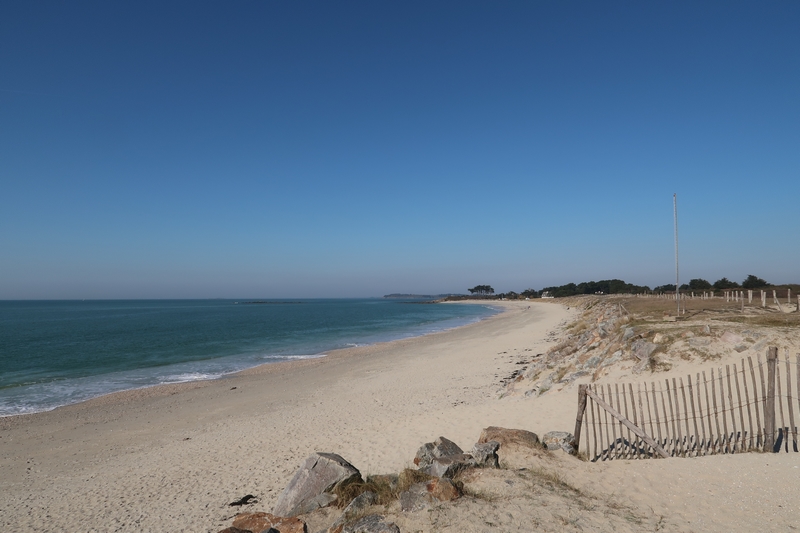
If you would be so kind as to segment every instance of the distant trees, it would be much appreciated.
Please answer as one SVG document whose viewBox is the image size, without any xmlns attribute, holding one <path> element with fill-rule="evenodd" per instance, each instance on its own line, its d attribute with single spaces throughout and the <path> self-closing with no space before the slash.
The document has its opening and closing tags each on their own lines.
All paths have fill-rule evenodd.
<svg viewBox="0 0 800 533">
<path fill-rule="evenodd" d="M 538 296 L 538 291 L 528 288 L 520 293 L 520 296 L 527 298 L 534 298 Z"/>
<path fill-rule="evenodd" d="M 694 290 L 708 290 L 712 288 L 711 282 L 710 284 L 707 280 L 700 278 L 690 280 L 689 285 L 689 289 Z"/>
<path fill-rule="evenodd" d="M 731 281 L 724 277 L 717 281 L 713 284 L 713 288 L 721 290 L 724 289 L 739 288 L 739 284 L 735 282 Z"/>
<path fill-rule="evenodd" d="M 662 292 L 673 292 L 677 289 L 675 284 L 666 284 L 664 285 L 658 286 L 653 289 L 653 291 L 657 293 Z"/>
<path fill-rule="evenodd" d="M 746 289 L 753 289 L 765 287 L 770 286 L 768 282 L 751 274 L 745 279 L 741 286 Z"/>
<path fill-rule="evenodd" d="M 618 279 L 607 280 L 584 282 L 579 284 L 571 283 L 562 286 L 546 287 L 540 292 L 548 292 L 551 296 L 558 297 L 571 296 L 585 294 L 611 294 L 640 293 L 650 291 L 649 287 L 630 284 Z"/>
<path fill-rule="evenodd" d="M 472 294 L 487 295 L 494 294 L 495 290 L 489 285 L 478 285 L 474 287 L 467 290 Z"/>
</svg>

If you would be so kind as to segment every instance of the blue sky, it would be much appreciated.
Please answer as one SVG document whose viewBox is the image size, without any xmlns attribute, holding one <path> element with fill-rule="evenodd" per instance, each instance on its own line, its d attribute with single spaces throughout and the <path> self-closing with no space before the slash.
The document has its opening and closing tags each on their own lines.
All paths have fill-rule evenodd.
<svg viewBox="0 0 800 533">
<path fill-rule="evenodd" d="M 0 16 L 0 298 L 119 298 L 377 296 L 391 292 L 454 293 L 485 282 L 500 291 L 612 278 L 653 286 L 674 281 L 672 194 L 678 193 L 682 278 L 741 279 L 751 273 L 775 283 L 798 282 L 800 208 L 800 4 L 793 2 L 394 2 L 2 2 Z"/>
</svg>

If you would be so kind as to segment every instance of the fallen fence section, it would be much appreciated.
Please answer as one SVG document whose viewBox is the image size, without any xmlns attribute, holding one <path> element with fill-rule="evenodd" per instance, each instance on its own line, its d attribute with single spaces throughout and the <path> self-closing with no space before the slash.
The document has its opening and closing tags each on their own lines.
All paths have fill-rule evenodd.
<svg viewBox="0 0 800 533">
<path fill-rule="evenodd" d="M 787 348 L 784 365 L 780 364 L 777 347 L 769 347 L 765 364 L 759 355 L 755 364 L 751 357 L 742 358 L 739 366 L 727 364 L 708 374 L 704 371 L 683 377 L 633 384 L 580 385 L 574 439 L 575 449 L 584 453 L 588 460 L 639 459 L 658 457 L 689 457 L 757 451 L 798 451 L 798 432 L 794 408 L 796 401 L 800 412 L 800 400 L 792 391 L 800 391 L 800 353 L 791 362 Z"/>
</svg>

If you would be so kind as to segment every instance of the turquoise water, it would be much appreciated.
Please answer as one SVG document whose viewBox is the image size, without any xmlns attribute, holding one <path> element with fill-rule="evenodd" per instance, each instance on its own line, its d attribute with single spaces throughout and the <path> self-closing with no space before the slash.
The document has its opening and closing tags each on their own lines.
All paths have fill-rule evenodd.
<svg viewBox="0 0 800 533">
<path fill-rule="evenodd" d="M 328 300 L 270 300 L 257 303 L 229 300 L 28 301 L 0 301 L 0 416 L 37 412 L 119 391 L 163 384 L 215 378 L 261 364 L 300 358 L 320 357 L 330 350 L 421 335 L 474 322 L 498 311 L 483 305 L 441 305 L 382 299 L 332 299 Z"/>
</svg>

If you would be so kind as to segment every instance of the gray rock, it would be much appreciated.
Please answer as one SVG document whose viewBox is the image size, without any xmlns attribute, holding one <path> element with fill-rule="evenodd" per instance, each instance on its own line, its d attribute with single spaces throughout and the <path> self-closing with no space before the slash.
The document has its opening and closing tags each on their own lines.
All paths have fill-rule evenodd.
<svg viewBox="0 0 800 533">
<path fill-rule="evenodd" d="M 545 434 L 542 438 L 542 443 L 546 446 L 549 451 L 561 449 L 570 454 L 574 454 L 575 451 L 572 445 L 575 437 L 570 433 L 557 431 L 553 431 Z"/>
<path fill-rule="evenodd" d="M 647 361 L 658 346 L 655 344 L 650 342 L 643 339 L 638 339 L 633 342 L 631 346 L 632 352 L 635 357 L 641 361 Z"/>
<path fill-rule="evenodd" d="M 584 367 L 587 368 L 595 368 L 597 367 L 601 360 L 600 356 L 592 356 L 584 363 Z"/>
<path fill-rule="evenodd" d="M 341 533 L 400 533 L 399 527 L 395 524 L 390 522 L 388 523 L 384 521 L 384 517 L 380 515 L 368 515 L 351 524 L 346 525 L 343 529 Z"/>
<path fill-rule="evenodd" d="M 460 447 L 450 440 L 441 436 L 432 443 L 427 443 L 420 447 L 414 460 L 415 464 L 422 468 L 429 466 L 434 459 L 461 454 L 465 453 Z"/>
<path fill-rule="evenodd" d="M 630 327 L 626 327 L 622 339 L 624 341 L 626 341 L 631 338 L 635 335 L 634 328 Z"/>
<path fill-rule="evenodd" d="M 401 493 L 399 497 L 401 510 L 405 512 L 416 512 L 428 508 L 430 504 L 426 483 L 415 483 L 409 487 L 409 490 Z"/>
<path fill-rule="evenodd" d="M 331 527 L 334 528 L 350 521 L 370 506 L 375 504 L 377 500 L 377 496 L 374 492 L 366 491 L 355 498 L 344 510 L 341 516 L 335 521 Z"/>
<path fill-rule="evenodd" d="M 497 455 L 497 451 L 500 447 L 500 443 L 496 441 L 490 441 L 485 443 L 476 443 L 472 449 L 471 454 L 479 466 L 484 466 L 494 468 L 499 468 L 499 459 Z"/>
<path fill-rule="evenodd" d="M 739 344 L 734 347 L 734 350 L 739 353 L 740 353 L 748 349 L 748 346 L 743 344 Z"/>
<path fill-rule="evenodd" d="M 710 335 L 711 333 L 711 329 L 709 325 L 705 325 L 702 330 L 704 335 Z"/>
<path fill-rule="evenodd" d="M 524 447 L 536 449 L 541 449 L 541 445 L 539 437 L 534 433 L 526 430 L 502 428 L 502 427 L 491 426 L 484 429 L 479 438 L 479 443 L 486 443 L 492 441 L 500 443 L 500 446 L 506 447 L 514 445 Z"/>
<path fill-rule="evenodd" d="M 435 458 L 430 465 L 420 469 L 424 473 L 437 477 L 445 477 L 450 478 L 454 477 L 457 473 L 466 468 L 476 466 L 476 461 L 470 454 L 460 454 L 443 457 Z"/>
<path fill-rule="evenodd" d="M 338 485 L 361 480 L 360 472 L 352 465 L 339 455 L 330 453 L 315 453 L 308 457 L 300 467 L 279 497 L 273 510 L 273 514 L 286 517 L 308 512 L 320 507 L 324 507 L 335 501 L 336 497 L 329 493 Z"/>
</svg>

